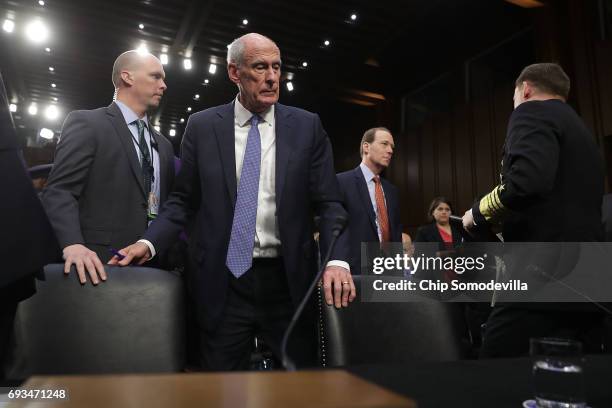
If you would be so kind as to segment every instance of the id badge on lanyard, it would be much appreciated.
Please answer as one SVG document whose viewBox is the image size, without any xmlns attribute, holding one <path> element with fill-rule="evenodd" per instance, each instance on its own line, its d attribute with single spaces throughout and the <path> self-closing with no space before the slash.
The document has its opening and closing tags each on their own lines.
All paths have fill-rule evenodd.
<svg viewBox="0 0 612 408">
<path fill-rule="evenodd" d="M 148 198 L 148 207 L 147 216 L 149 225 L 157 216 L 159 211 L 159 202 L 158 198 L 155 194 L 154 192 L 150 192 Z"/>
</svg>

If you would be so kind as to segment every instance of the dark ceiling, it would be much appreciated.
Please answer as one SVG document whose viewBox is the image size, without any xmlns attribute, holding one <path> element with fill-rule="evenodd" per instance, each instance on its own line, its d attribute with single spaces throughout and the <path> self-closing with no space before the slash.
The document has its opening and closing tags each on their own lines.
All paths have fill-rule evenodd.
<svg viewBox="0 0 612 408">
<path fill-rule="evenodd" d="M 171 59 L 166 67 L 168 89 L 155 118 L 166 135 L 174 127 L 179 138 L 182 131 L 181 118 L 187 119 L 189 106 L 194 111 L 229 101 L 237 91 L 227 79 L 224 62 L 226 47 L 233 39 L 249 31 L 259 32 L 273 38 L 282 50 L 284 82 L 290 79 L 296 89 L 290 93 L 284 85 L 281 101 L 314 110 L 330 108 L 329 99 L 362 106 L 374 106 L 385 98 L 397 96 L 416 87 L 464 60 L 516 33 L 531 23 L 526 10 L 501 0 L 411 0 L 397 1 L 377 0 L 331 1 L 317 0 L 288 2 L 284 0 L 215 1 L 211 0 L 79 0 L 45 0 L 42 6 L 38 0 L 0 0 L 0 18 L 14 20 L 15 28 L 12 34 L 0 29 L 0 65 L 11 99 L 19 106 L 14 118 L 22 132 L 34 131 L 43 126 L 58 131 L 67 112 L 76 109 L 89 109 L 109 104 L 113 93 L 110 75 L 114 59 L 120 52 L 138 47 L 143 41 L 156 56 L 165 50 Z M 47 41 L 36 45 L 25 38 L 24 27 L 31 19 L 42 18 L 50 33 Z M 32 102 L 37 103 L 41 112 L 49 103 L 59 106 L 60 116 L 52 123 L 41 113 L 34 117 L 25 112 Z M 181 64 L 185 55 L 191 55 L 194 67 L 187 72 Z M 219 64 L 215 75 L 208 73 L 209 63 Z M 353 12 L 358 17 L 353 21 L 350 16 Z"/>
</svg>

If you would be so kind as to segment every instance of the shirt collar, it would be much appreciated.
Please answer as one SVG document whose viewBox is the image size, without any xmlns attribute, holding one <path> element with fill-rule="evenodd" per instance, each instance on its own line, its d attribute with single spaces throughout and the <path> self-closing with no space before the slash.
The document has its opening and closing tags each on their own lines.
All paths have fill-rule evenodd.
<svg viewBox="0 0 612 408">
<path fill-rule="evenodd" d="M 125 104 L 119 100 L 115 100 L 115 103 L 119 108 L 124 118 L 124 119 L 128 125 L 139 119 L 138 115 L 130 108 Z M 144 121 L 147 128 L 149 127 L 148 120 L 146 113 L 142 119 Z"/>
<path fill-rule="evenodd" d="M 361 162 L 360 165 L 361 170 L 366 180 L 366 181 L 370 181 L 374 179 L 375 175 L 364 162 Z"/>
<path fill-rule="evenodd" d="M 236 123 L 241 127 L 245 126 L 251 119 L 254 114 L 248 110 L 242 105 L 236 96 L 234 107 L 234 112 Z M 275 106 L 273 105 L 262 113 L 259 114 L 263 122 L 273 123 L 274 118 Z"/>
</svg>

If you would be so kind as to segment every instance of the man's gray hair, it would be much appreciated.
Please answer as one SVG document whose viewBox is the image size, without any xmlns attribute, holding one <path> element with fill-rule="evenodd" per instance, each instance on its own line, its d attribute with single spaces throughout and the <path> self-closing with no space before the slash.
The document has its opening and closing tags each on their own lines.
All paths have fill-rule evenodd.
<svg viewBox="0 0 612 408">
<path fill-rule="evenodd" d="M 271 42 L 278 48 L 278 47 L 274 41 L 267 37 L 257 33 L 248 33 L 244 35 L 235 39 L 229 44 L 227 52 L 227 64 L 233 63 L 240 67 L 244 62 L 244 53 L 246 46 L 246 39 L 250 37 L 254 37 L 267 40 Z"/>
</svg>

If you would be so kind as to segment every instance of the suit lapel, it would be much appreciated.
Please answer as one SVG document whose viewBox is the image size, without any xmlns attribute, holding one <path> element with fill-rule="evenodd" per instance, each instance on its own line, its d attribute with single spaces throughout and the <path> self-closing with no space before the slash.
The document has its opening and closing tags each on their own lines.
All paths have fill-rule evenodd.
<svg viewBox="0 0 612 408">
<path fill-rule="evenodd" d="M 289 119 L 291 114 L 283 105 L 277 104 L 275 106 L 275 127 L 276 161 L 275 178 L 276 206 L 279 208 L 285 183 L 288 163 L 292 152 L 291 143 L 291 124 Z"/>
<path fill-rule="evenodd" d="M 236 201 L 237 189 L 235 151 L 234 109 L 234 103 L 232 102 L 222 106 L 217 110 L 218 117 L 214 125 L 214 129 L 217 142 L 226 184 L 233 206 Z"/>
<path fill-rule="evenodd" d="M 370 220 L 370 223 L 374 231 L 376 236 L 378 237 L 378 231 L 376 225 L 376 216 L 372 204 L 366 182 L 362 171 L 360 167 L 357 167 L 353 172 L 358 193 L 363 205 Z"/>
<path fill-rule="evenodd" d="M 152 129 L 149 130 L 151 136 L 154 138 L 158 147 L 157 150 L 159 156 L 160 192 L 160 200 L 164 201 L 167 196 L 168 181 L 170 176 L 168 173 L 168 169 L 173 168 L 173 162 L 171 167 L 169 161 L 174 159 L 170 157 L 169 152 L 164 148 L 160 142 L 160 139 L 164 137 L 159 133 Z"/>
<path fill-rule="evenodd" d="M 142 171 L 133 142 L 133 137 L 125 122 L 125 120 L 118 106 L 113 102 L 107 109 L 107 114 L 123 146 L 123 149 L 128 158 L 133 175 L 140 188 L 143 198 L 145 195 L 144 186 L 142 178 Z"/>
</svg>

